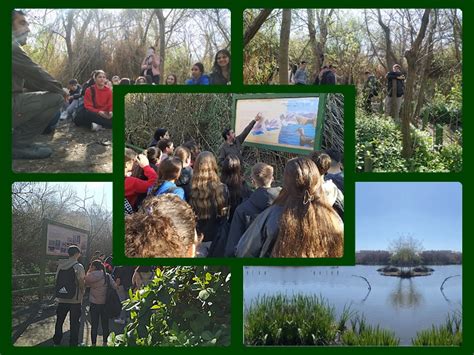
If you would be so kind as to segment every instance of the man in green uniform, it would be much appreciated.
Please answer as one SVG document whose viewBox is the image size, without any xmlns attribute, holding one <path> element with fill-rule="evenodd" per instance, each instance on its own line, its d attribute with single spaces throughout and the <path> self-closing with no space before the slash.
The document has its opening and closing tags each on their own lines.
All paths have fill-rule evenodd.
<svg viewBox="0 0 474 355">
<path fill-rule="evenodd" d="M 234 131 L 230 128 L 225 129 L 222 134 L 224 141 L 221 145 L 218 152 L 218 163 L 221 167 L 227 156 L 231 155 L 235 155 L 240 158 L 241 163 L 243 162 L 242 155 L 242 151 L 243 149 L 242 144 L 256 123 L 262 120 L 263 116 L 259 113 L 247 126 L 237 137 Z"/>
<path fill-rule="evenodd" d="M 12 10 L 12 126 L 13 130 L 12 139 L 12 147 L 13 159 L 41 159 L 49 157 L 52 153 L 51 148 L 34 143 L 34 138 L 43 132 L 59 111 L 65 100 L 65 93 L 60 83 L 38 65 L 30 59 L 21 46 L 25 45 L 29 31 L 29 25 L 22 11 Z"/>
</svg>

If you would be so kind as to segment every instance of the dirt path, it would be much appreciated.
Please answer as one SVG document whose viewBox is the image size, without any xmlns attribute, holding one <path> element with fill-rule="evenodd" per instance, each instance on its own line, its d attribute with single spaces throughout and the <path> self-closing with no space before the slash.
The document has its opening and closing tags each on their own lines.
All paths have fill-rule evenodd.
<svg viewBox="0 0 474 355">
<path fill-rule="evenodd" d="M 52 156 L 46 159 L 38 160 L 13 160 L 12 167 L 14 172 L 19 172 L 72 173 L 112 173 L 112 130 L 106 129 L 95 132 L 82 127 L 77 127 L 69 120 L 67 121 L 60 121 L 54 134 L 42 135 L 38 137 L 37 142 L 46 143 L 54 150 Z"/>
</svg>

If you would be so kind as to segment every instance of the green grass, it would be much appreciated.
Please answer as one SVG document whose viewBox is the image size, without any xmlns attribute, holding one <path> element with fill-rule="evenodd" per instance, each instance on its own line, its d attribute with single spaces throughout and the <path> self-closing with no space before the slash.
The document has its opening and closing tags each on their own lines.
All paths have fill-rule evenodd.
<svg viewBox="0 0 474 355">
<path fill-rule="evenodd" d="M 399 341 L 391 332 L 375 327 L 368 326 L 363 318 L 358 318 L 357 314 L 351 311 L 349 306 L 345 306 L 341 315 L 337 319 L 335 309 L 323 297 L 297 295 L 290 297 L 282 295 L 265 296 L 256 300 L 247 310 L 245 324 L 245 344 L 250 345 L 398 345 Z M 347 325 L 350 320 L 352 329 L 347 329 Z"/>
<path fill-rule="evenodd" d="M 418 332 L 416 337 L 412 340 L 412 344 L 418 346 L 462 346 L 462 337 L 461 316 L 457 312 L 452 315 L 448 315 L 445 323 L 440 326 L 434 326 L 430 329 Z"/>
</svg>

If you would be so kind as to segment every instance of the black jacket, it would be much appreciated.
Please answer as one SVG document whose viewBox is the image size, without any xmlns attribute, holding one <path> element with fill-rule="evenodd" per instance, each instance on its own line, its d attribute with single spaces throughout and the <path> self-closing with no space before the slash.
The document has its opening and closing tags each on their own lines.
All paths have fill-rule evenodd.
<svg viewBox="0 0 474 355">
<path fill-rule="evenodd" d="M 210 84 L 213 85 L 227 85 L 229 81 L 219 72 L 218 71 L 214 71 L 209 75 L 210 79 Z"/>
<path fill-rule="evenodd" d="M 283 206 L 277 205 L 272 205 L 260 214 L 256 218 L 246 231 L 238 243 L 236 249 L 236 257 L 270 257 L 279 232 L 279 224 L 280 218 L 283 212 Z"/>
<path fill-rule="evenodd" d="M 250 225 L 258 215 L 272 204 L 281 191 L 281 188 L 268 188 L 260 187 L 253 192 L 247 200 L 237 207 L 234 213 L 231 224 L 224 255 L 230 257 L 235 255 L 235 249 L 240 239 Z"/>
<path fill-rule="evenodd" d="M 396 80 L 397 85 L 397 97 L 400 97 L 404 95 L 404 79 L 396 79 L 404 74 L 400 72 L 392 72 L 394 71 L 387 73 L 386 77 L 387 79 L 387 88 L 388 96 L 392 96 L 392 80 Z"/>
<path fill-rule="evenodd" d="M 332 85 L 336 84 L 336 79 L 335 75 L 331 70 L 327 70 L 327 71 L 323 73 L 320 83 L 322 85 Z"/>
<path fill-rule="evenodd" d="M 181 170 L 181 174 L 176 182 L 176 186 L 183 188 L 185 195 L 185 200 L 188 202 L 190 198 L 191 190 L 191 181 L 193 174 L 193 169 L 189 166 Z"/>
</svg>

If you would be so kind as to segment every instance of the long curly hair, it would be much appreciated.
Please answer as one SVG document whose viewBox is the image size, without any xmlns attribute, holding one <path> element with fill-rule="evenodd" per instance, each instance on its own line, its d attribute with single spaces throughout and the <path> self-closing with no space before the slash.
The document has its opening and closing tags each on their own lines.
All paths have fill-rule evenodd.
<svg viewBox="0 0 474 355">
<path fill-rule="evenodd" d="M 195 216 L 190 206 L 174 194 L 165 194 L 158 196 L 150 196 L 144 200 L 140 209 L 136 213 L 126 216 L 125 223 L 125 253 L 127 257 L 138 257 L 142 258 L 153 257 L 187 257 L 190 249 L 196 241 L 195 229 L 196 225 Z"/>
<path fill-rule="evenodd" d="M 279 233 L 272 252 L 272 257 L 341 257 L 343 253 L 343 224 L 338 215 L 326 200 L 325 194 L 322 188 L 323 179 L 320 174 L 316 165 L 311 159 L 304 157 L 288 160 L 284 173 L 284 188 L 274 203 L 283 206 L 284 210 L 281 216 L 279 224 Z"/>
<path fill-rule="evenodd" d="M 209 219 L 213 216 L 220 215 L 223 208 L 226 207 L 226 203 L 224 195 L 224 186 L 220 181 L 218 174 L 217 162 L 215 156 L 210 151 L 203 151 L 197 157 L 193 169 L 193 176 L 191 182 L 191 192 L 190 203 L 198 219 L 202 220 Z"/>
</svg>

